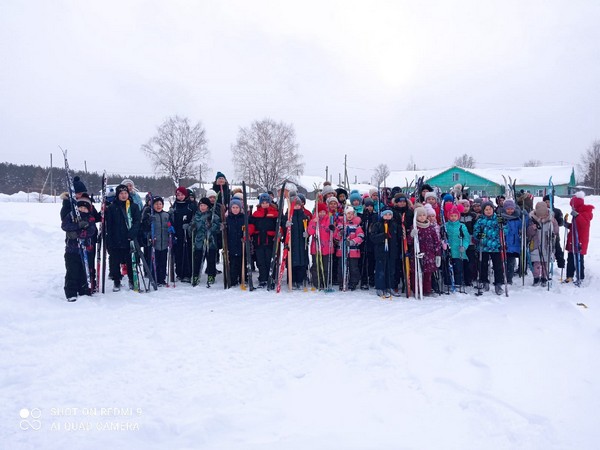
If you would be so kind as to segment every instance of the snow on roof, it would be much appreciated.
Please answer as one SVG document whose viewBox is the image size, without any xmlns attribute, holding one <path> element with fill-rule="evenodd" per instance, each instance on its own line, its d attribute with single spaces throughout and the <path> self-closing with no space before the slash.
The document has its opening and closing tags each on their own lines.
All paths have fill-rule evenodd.
<svg viewBox="0 0 600 450">
<path fill-rule="evenodd" d="M 492 168 L 484 168 L 464 169 L 466 171 L 490 180 L 500 185 L 504 185 L 503 174 L 507 179 L 510 177 L 515 180 L 517 185 L 533 185 L 544 186 L 548 184 L 551 175 L 554 185 L 569 184 L 573 167 L 565 165 L 563 166 L 516 167 Z"/>
</svg>

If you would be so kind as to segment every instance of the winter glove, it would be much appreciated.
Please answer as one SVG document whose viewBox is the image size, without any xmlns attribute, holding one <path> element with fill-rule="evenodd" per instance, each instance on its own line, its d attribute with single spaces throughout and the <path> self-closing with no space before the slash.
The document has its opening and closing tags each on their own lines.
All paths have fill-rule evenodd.
<svg viewBox="0 0 600 450">
<path fill-rule="evenodd" d="M 571 211 L 571 215 L 574 219 L 575 218 L 580 214 L 577 211 L 573 210 Z"/>
<path fill-rule="evenodd" d="M 441 265 L 441 256 L 437 256 L 435 258 L 435 262 L 437 268 L 438 266 L 438 269 Z"/>
<path fill-rule="evenodd" d="M 219 229 L 222 233 L 225 229 L 225 224 L 223 223 L 221 223 L 219 227 Z"/>
<path fill-rule="evenodd" d="M 77 239 L 79 237 L 77 232 L 75 231 L 70 231 L 65 233 L 68 239 Z"/>
<path fill-rule="evenodd" d="M 190 226 L 190 224 L 188 223 L 186 223 L 182 225 L 182 229 L 185 231 L 189 230 Z"/>
<path fill-rule="evenodd" d="M 292 227 L 293 223 L 293 222 L 289 220 L 287 221 L 286 222 L 286 227 Z"/>
<path fill-rule="evenodd" d="M 356 242 L 353 240 L 349 240 L 348 243 L 349 246 L 351 247 L 356 246 Z"/>
<path fill-rule="evenodd" d="M 330 231 L 334 231 L 335 229 L 335 228 L 334 224 L 330 224 L 328 228 L 329 228 Z"/>
<path fill-rule="evenodd" d="M 175 234 L 176 234 L 176 230 L 175 229 L 172 225 L 168 227 L 168 233 Z"/>
<path fill-rule="evenodd" d="M 465 247 L 463 246 L 459 246 L 459 252 L 461 253 L 465 253 Z"/>
<path fill-rule="evenodd" d="M 418 236 L 418 231 L 416 227 L 411 230 L 410 235 L 413 239 L 414 238 Z"/>
<path fill-rule="evenodd" d="M 79 228 L 82 229 L 87 229 L 89 226 L 89 222 L 84 220 L 81 220 L 78 224 Z"/>
<path fill-rule="evenodd" d="M 305 230 L 303 233 L 303 238 L 308 238 L 308 234 Z"/>
<path fill-rule="evenodd" d="M 444 251 L 448 249 L 448 246 L 447 242 L 443 241 L 442 241 L 441 245 L 443 250 L 444 250 Z"/>
</svg>

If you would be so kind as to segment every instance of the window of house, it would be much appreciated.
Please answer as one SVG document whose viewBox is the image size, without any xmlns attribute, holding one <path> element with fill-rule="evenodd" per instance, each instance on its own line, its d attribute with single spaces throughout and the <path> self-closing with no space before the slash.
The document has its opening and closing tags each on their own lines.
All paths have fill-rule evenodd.
<svg viewBox="0 0 600 450">
<path fill-rule="evenodd" d="M 544 189 L 537 189 L 536 194 L 537 197 L 543 197 L 544 195 Z"/>
<path fill-rule="evenodd" d="M 460 181 L 459 180 L 460 174 L 458 173 L 453 173 L 452 177 L 453 181 L 454 182 Z"/>
</svg>

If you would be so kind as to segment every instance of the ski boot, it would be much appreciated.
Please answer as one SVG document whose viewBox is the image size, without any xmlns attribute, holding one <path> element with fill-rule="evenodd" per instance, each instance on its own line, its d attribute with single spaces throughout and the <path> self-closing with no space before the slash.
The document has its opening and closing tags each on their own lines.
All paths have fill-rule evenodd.
<svg viewBox="0 0 600 450">
<path fill-rule="evenodd" d="M 495 291 L 496 295 L 502 295 L 504 292 L 503 287 L 502 289 L 501 285 L 495 285 Z"/>
<path fill-rule="evenodd" d="M 119 292 L 121 287 L 121 283 L 120 280 L 114 280 L 113 291 L 114 292 Z"/>
</svg>

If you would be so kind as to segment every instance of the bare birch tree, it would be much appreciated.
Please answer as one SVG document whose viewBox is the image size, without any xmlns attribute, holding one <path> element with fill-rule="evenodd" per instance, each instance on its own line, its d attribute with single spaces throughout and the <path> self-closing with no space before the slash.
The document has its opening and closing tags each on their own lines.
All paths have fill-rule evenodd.
<svg viewBox="0 0 600 450">
<path fill-rule="evenodd" d="M 475 168 L 476 162 L 473 156 L 469 155 L 465 153 L 461 156 L 457 157 L 454 161 L 454 165 L 463 168 Z"/>
<path fill-rule="evenodd" d="M 168 117 L 158 128 L 157 134 L 140 148 L 151 161 L 157 175 L 162 174 L 171 178 L 177 187 L 182 178 L 196 178 L 199 173 L 206 173 L 209 168 L 207 163 L 210 153 L 207 147 L 206 131 L 200 122 L 193 126 L 188 119 L 177 116 Z"/>
<path fill-rule="evenodd" d="M 538 167 L 542 165 L 542 163 L 540 160 L 530 159 L 523 164 L 524 167 Z"/>
<path fill-rule="evenodd" d="M 378 186 L 384 184 L 385 181 L 390 174 L 390 171 L 389 167 L 385 164 L 379 164 L 375 169 L 373 177 L 374 183 Z"/>
<path fill-rule="evenodd" d="M 298 145 L 295 141 L 295 132 L 293 126 L 282 122 L 278 123 L 271 119 L 264 119 L 260 121 L 255 121 L 247 128 L 240 128 L 236 144 L 231 147 L 233 155 L 236 176 L 245 181 L 262 187 L 266 190 L 277 190 L 285 180 L 294 180 L 303 173 L 304 165 L 301 161 L 301 156 L 298 151 Z"/>
</svg>

